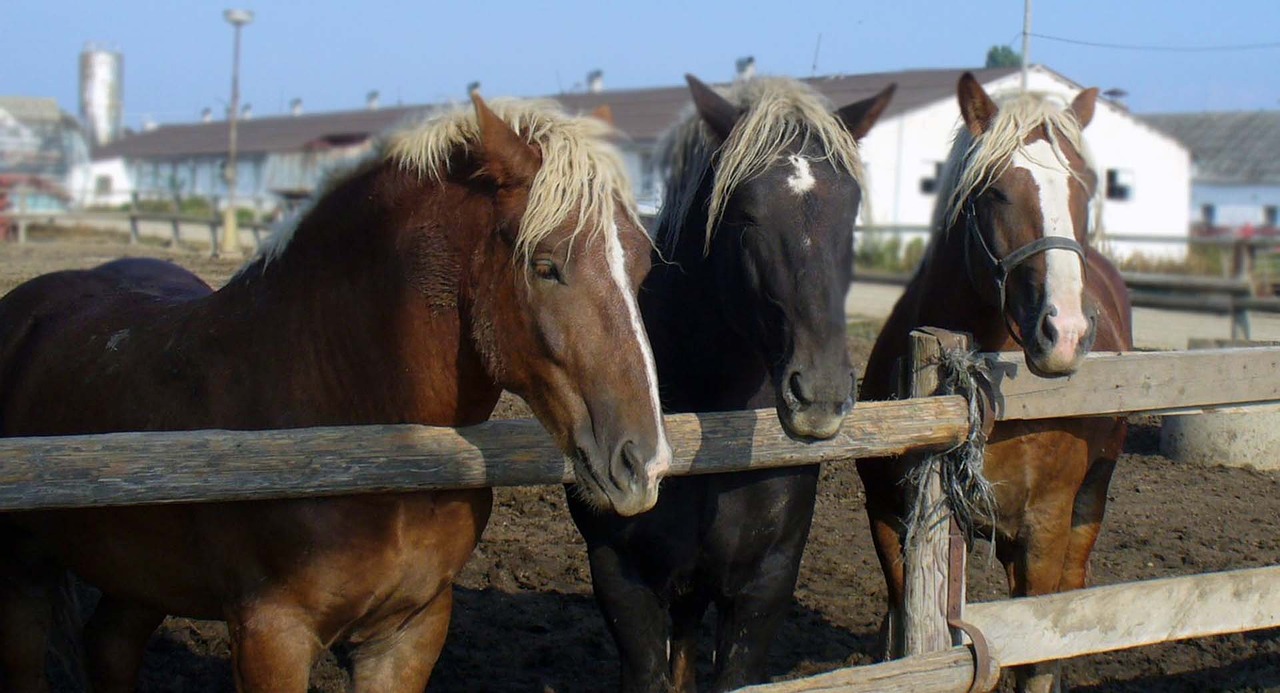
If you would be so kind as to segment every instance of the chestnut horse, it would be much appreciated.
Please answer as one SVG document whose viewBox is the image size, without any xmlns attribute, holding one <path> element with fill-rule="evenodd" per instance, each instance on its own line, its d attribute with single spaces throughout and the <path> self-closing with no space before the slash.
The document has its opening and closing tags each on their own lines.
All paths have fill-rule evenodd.
<svg viewBox="0 0 1280 693">
<path fill-rule="evenodd" d="M 996 104 L 967 72 L 958 83 L 958 99 L 963 122 L 944 170 L 934 221 L 935 235 L 920 268 L 895 307 L 873 349 L 860 393 L 868 401 L 897 396 L 891 372 L 894 360 L 907 353 L 909 331 L 923 325 L 971 333 L 979 351 L 1023 351 L 1028 369 L 1044 378 L 1071 375 L 1091 348 L 1113 351 L 1132 349 L 1128 292 L 1116 269 L 1088 245 L 1089 220 L 1098 185 L 1081 135 L 1094 113 L 1097 89 L 1083 90 L 1065 111 L 1041 96 L 1026 94 Z M 993 540 L 1013 596 L 1036 595 L 1080 588 L 1086 581 L 1088 559 L 1101 525 L 1109 481 L 1127 430 L 1120 417 L 997 422 L 988 440 L 983 472 L 994 488 L 995 515 L 977 529 Z M 906 461 L 866 460 L 857 465 L 867 492 L 867 508 L 878 556 L 888 582 L 891 637 L 902 632 L 893 622 L 901 608 L 903 591 L 902 546 L 907 499 L 903 479 Z M 1050 690 L 1057 684 L 1055 667 L 1042 666 L 1018 671 L 1020 690 Z"/>
<path fill-rule="evenodd" d="M 486 420 L 504 387 L 524 397 L 578 471 L 582 496 L 604 508 L 631 515 L 651 508 L 671 455 L 657 399 L 654 361 L 637 311 L 636 289 L 649 268 L 651 246 L 639 223 L 609 126 L 595 119 L 568 117 L 544 102 L 484 102 L 477 96 L 472 109 L 453 109 L 389 137 L 371 160 L 333 183 L 298 224 L 216 293 L 177 266 L 143 259 L 41 276 L 0 300 L 0 427 L 4 436 L 191 429 L 260 429 L 343 424 L 413 423 L 461 427 Z M 452 599 L 451 582 L 473 550 L 491 510 L 490 489 L 323 498 L 14 513 L 0 517 L 0 659 L 6 691 L 41 690 L 54 580 L 68 567 L 104 593 L 84 633 L 88 667 L 96 690 L 132 691 L 146 639 L 167 613 L 229 621 L 235 685 L 242 691 L 306 691 L 312 661 L 331 643 L 351 643 L 354 685 L 357 691 L 422 691 L 445 639 Z"/>
<path fill-rule="evenodd" d="M 759 78 L 735 85 L 724 96 L 689 76 L 695 108 L 665 137 L 661 165 L 667 170 L 666 195 L 655 235 L 662 253 L 641 290 L 641 308 L 653 342 L 664 408 L 676 412 L 727 411 L 774 407 L 784 429 L 795 439 L 812 440 L 834 437 L 853 404 L 854 375 L 847 352 L 844 304 L 853 269 L 852 233 L 861 200 L 862 169 L 857 140 L 867 133 L 889 102 L 893 89 L 835 111 L 811 88 L 793 80 Z M 571 501 L 574 520 L 587 542 L 596 598 L 620 651 L 622 691 L 693 690 L 698 627 L 709 604 L 715 603 L 719 619 L 715 649 L 714 690 L 730 690 L 764 679 L 767 648 L 788 611 L 814 509 L 818 466 L 668 479 L 655 509 L 634 519 L 602 515 Z"/>
</svg>

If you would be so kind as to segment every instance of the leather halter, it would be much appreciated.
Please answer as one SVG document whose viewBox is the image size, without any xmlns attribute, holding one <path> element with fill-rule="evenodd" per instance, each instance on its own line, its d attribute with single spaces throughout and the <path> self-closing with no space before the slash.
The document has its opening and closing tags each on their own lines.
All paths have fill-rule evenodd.
<svg viewBox="0 0 1280 693">
<path fill-rule="evenodd" d="M 1032 257 L 1052 249 L 1068 250 L 1078 255 L 1082 264 L 1082 270 L 1087 271 L 1087 263 L 1083 246 L 1073 238 L 1058 236 L 1042 236 L 1015 250 L 1003 258 L 999 258 L 992 252 L 979 226 L 976 209 L 972 200 L 968 199 L 962 213 L 965 219 L 965 236 L 964 250 L 966 271 L 973 286 L 981 293 L 982 287 L 974 276 L 970 249 L 976 237 L 982 251 L 982 256 L 991 270 L 998 296 L 997 307 L 1003 318 L 1009 334 L 1019 346 L 1023 346 L 1022 338 L 1011 321 L 1006 308 L 1006 284 L 1009 277 L 1017 267 Z"/>
</svg>

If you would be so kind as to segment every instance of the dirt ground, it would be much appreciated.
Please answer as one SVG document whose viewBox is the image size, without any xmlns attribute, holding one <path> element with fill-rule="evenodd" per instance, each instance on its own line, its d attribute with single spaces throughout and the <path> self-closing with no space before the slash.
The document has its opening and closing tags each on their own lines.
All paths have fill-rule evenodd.
<svg viewBox="0 0 1280 693">
<path fill-rule="evenodd" d="M 451 634 L 430 686 L 431 691 L 608 691 L 617 688 L 616 652 L 592 601 L 584 547 L 569 520 L 561 488 L 499 490 L 493 516 L 479 548 L 459 579 Z M 1179 465 L 1157 455 L 1158 419 L 1138 418 L 1112 483 L 1107 521 L 1093 559 L 1093 583 L 1104 584 L 1280 563 L 1280 475 L 1244 469 Z M 769 671 L 779 679 L 872 661 L 885 592 L 865 525 L 862 488 L 850 463 L 824 467 L 816 519 L 801 574 L 794 610 L 771 654 Z M 1280 691 L 1280 630 L 1163 645 L 1075 659 L 1066 664 L 1066 680 L 1073 690 L 1115 693 L 1145 691 Z M 221 624 L 172 618 L 152 637 L 140 691 L 232 691 L 225 627 Z M 0 243 L 0 294 L 35 274 L 61 268 L 86 267 L 124 255 L 172 258 L 218 286 L 233 273 L 237 265 L 186 251 L 64 238 L 20 246 Z M 970 599 L 977 602 L 1003 596 L 1003 577 L 982 543 L 971 557 Z M 313 691 L 343 691 L 347 676 L 335 657 L 316 665 Z M 853 325 L 849 342 L 857 360 L 864 361 L 874 334 L 874 325 Z M 504 400 L 502 414 L 520 414 L 522 404 Z M 710 617 L 703 651 L 709 651 Z M 704 655 L 703 674 L 711 664 Z"/>
</svg>

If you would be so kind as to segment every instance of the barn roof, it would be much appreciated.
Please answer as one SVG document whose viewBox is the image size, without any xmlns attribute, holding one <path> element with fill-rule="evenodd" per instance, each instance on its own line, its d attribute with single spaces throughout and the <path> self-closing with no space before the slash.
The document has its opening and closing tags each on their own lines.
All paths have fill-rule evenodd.
<svg viewBox="0 0 1280 693">
<path fill-rule="evenodd" d="M 437 105 L 414 106 L 290 116 L 257 117 L 237 122 L 238 151 L 245 154 L 296 151 L 358 141 L 417 116 L 422 116 Z M 683 85 L 667 87 L 609 90 L 598 92 L 553 95 L 571 112 L 587 112 L 606 103 L 612 111 L 617 128 L 635 141 L 653 141 L 671 124 L 689 101 L 688 89 Z M 952 96 L 963 67 L 818 77 L 802 80 L 811 84 L 839 107 L 873 95 L 893 81 L 899 86 L 886 115 L 891 116 Z M 228 136 L 228 122 L 218 122 L 163 125 L 152 130 L 130 135 L 95 150 L 93 158 L 178 158 L 226 153 Z M 1016 72 L 1014 68 L 972 69 L 981 82 L 992 81 Z"/>
<path fill-rule="evenodd" d="M 1180 142 L 1191 152 L 1196 169 L 1195 178 L 1197 182 L 1233 184 L 1280 184 L 1280 111 L 1255 111 L 1251 112 L 1213 112 L 1142 115 L 1142 119 Z"/>
</svg>

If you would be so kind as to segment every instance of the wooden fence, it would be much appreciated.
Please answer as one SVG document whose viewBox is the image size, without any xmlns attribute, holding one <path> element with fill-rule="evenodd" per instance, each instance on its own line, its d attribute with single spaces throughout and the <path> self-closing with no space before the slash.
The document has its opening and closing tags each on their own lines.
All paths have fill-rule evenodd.
<svg viewBox="0 0 1280 693">
<path fill-rule="evenodd" d="M 0 439 L 0 510 L 254 499 L 467 487 L 555 484 L 572 481 L 572 472 L 535 421 L 497 421 L 458 430 L 402 425 L 259 431 L 194 431 Z M 963 570 L 944 523 L 908 549 L 908 653 L 901 660 L 755 688 L 761 691 L 873 690 L 961 691 L 990 688 L 1000 668 L 1186 638 L 1280 626 L 1280 566 L 1108 586 L 1048 596 L 963 605 Z M 1280 347 L 1137 354 L 1092 354 L 1072 377 L 1044 381 L 1028 373 L 1020 354 L 984 355 L 992 383 L 994 417 L 1006 419 L 1107 415 L 1144 411 L 1179 413 L 1249 407 L 1280 400 Z M 675 456 L 672 473 L 680 475 L 809 464 L 944 449 L 964 439 L 971 424 L 968 403 L 957 395 L 859 403 L 836 439 L 812 444 L 793 443 L 783 433 L 772 410 L 666 417 Z M 937 386 L 937 354 L 947 345 L 964 345 L 960 337 L 935 330 L 913 334 L 912 394 L 927 395 Z M 958 591 L 963 618 L 982 641 L 976 646 L 948 625 L 947 599 Z"/>
<path fill-rule="evenodd" d="M 221 215 L 208 216 L 165 212 L 124 211 L 120 212 L 29 212 L 7 213 L 3 215 L 16 225 L 16 240 L 20 243 L 27 243 L 29 234 L 29 225 L 36 224 L 76 226 L 127 228 L 130 244 L 139 244 L 143 235 L 141 225 L 144 221 L 168 225 L 169 233 L 168 243 L 175 246 L 180 242 L 183 227 L 195 226 L 207 231 L 211 256 L 217 257 L 220 246 L 219 239 L 224 221 Z M 239 230 L 251 232 L 256 248 L 271 233 L 271 225 L 263 222 L 238 223 Z"/>
</svg>

